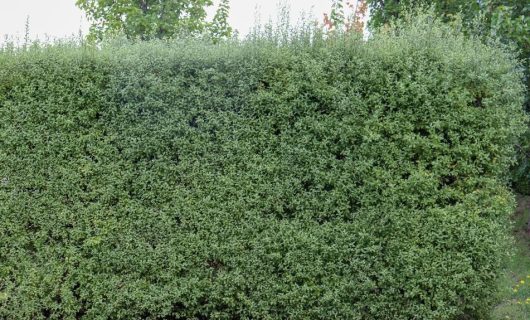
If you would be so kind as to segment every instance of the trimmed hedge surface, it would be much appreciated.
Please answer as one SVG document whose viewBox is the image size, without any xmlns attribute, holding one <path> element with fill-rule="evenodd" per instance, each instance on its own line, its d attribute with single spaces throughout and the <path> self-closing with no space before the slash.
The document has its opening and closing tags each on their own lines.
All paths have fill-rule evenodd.
<svg viewBox="0 0 530 320">
<path fill-rule="evenodd" d="M 191 41 L 134 44 L 93 49 L 58 46 L 24 52 L 2 52 L 0 60 L 0 318 L 13 319 L 410 319 L 452 319 L 464 316 L 480 317 L 488 312 L 497 274 L 509 243 L 505 225 L 515 202 L 507 186 L 508 167 L 513 163 L 513 144 L 524 128 L 522 77 L 509 53 L 463 37 L 440 24 L 426 20 L 380 32 L 367 42 L 349 37 L 293 41 L 281 46 L 262 40 L 212 46 Z"/>
</svg>

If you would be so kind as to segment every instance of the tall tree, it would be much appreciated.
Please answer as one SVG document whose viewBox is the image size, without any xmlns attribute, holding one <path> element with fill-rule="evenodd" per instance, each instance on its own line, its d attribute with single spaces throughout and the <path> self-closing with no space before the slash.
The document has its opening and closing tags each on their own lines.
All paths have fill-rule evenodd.
<svg viewBox="0 0 530 320">
<path fill-rule="evenodd" d="M 226 36 L 231 32 L 226 22 L 228 15 L 228 0 L 223 0 L 213 23 L 207 21 L 207 8 L 213 5 L 213 0 L 77 0 L 76 3 L 78 7 L 85 11 L 92 24 L 90 31 L 90 38 L 101 39 L 107 34 L 124 33 L 127 37 L 144 39 L 159 38 L 169 38 L 181 33 L 190 34 L 205 32 L 213 25 L 215 25 L 215 35 Z"/>
<path fill-rule="evenodd" d="M 229 4 L 229 0 L 221 0 L 219 6 L 211 24 L 210 29 L 211 34 L 214 39 L 225 38 L 229 37 L 232 33 L 232 28 L 229 26 L 228 21 L 229 12 L 230 8 Z"/>
<path fill-rule="evenodd" d="M 341 28 L 347 31 L 353 31 L 361 33 L 364 31 L 364 22 L 367 11 L 367 4 L 366 0 L 333 0 L 330 14 L 324 13 L 324 25 L 328 30 Z M 346 14 L 345 9 L 349 9 L 350 13 Z"/>
</svg>

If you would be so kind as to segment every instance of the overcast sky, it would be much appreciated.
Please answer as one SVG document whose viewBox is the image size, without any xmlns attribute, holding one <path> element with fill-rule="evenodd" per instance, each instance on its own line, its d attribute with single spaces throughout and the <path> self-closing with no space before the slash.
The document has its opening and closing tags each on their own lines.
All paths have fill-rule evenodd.
<svg viewBox="0 0 530 320">
<path fill-rule="evenodd" d="M 1 0 L 3 4 L 0 10 L 0 36 L 2 40 L 6 35 L 24 38 L 26 17 L 29 17 L 30 35 L 32 39 L 38 38 L 44 40 L 46 35 L 51 38 L 62 38 L 78 34 L 80 30 L 86 33 L 88 29 L 88 23 L 82 12 L 75 5 L 75 0 L 17 0 L 13 1 Z M 278 0 L 231 0 L 230 24 L 242 34 L 246 34 L 255 21 L 256 9 L 260 14 L 262 23 L 268 20 L 270 16 L 275 17 L 278 5 Z M 291 18 L 295 23 L 299 18 L 301 12 L 311 12 L 320 20 L 323 13 L 329 11 L 331 0 L 281 0 L 291 6 Z M 208 10 L 213 13 L 215 8 Z"/>
</svg>

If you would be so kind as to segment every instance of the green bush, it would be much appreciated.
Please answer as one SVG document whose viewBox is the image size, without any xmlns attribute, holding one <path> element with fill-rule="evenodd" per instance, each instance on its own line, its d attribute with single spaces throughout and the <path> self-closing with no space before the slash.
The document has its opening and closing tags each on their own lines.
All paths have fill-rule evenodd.
<svg viewBox="0 0 530 320">
<path fill-rule="evenodd" d="M 274 41 L 259 39 L 213 46 L 192 41 L 160 42 L 107 46 L 97 49 L 56 46 L 26 51 L 5 50 L 0 57 L 0 318 L 11 319 L 399 319 L 452 319 L 462 317 L 481 317 L 488 312 L 498 272 L 507 248 L 507 219 L 515 203 L 507 185 L 508 169 L 514 159 L 513 143 L 525 127 L 522 109 L 523 85 L 512 54 L 467 38 L 427 18 L 378 33 L 368 42 L 348 36 L 298 38 L 277 46 Z"/>
</svg>

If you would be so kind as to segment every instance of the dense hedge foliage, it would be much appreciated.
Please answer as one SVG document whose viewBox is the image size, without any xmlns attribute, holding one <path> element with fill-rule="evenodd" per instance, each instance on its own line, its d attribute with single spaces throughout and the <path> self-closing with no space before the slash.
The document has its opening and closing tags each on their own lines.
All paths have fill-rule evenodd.
<svg viewBox="0 0 530 320">
<path fill-rule="evenodd" d="M 486 41 L 493 36 L 505 43 L 510 43 L 516 47 L 521 61 L 521 66 L 524 70 L 527 90 L 525 105 L 526 111 L 530 113 L 530 25 L 529 21 L 530 13 L 530 1 L 510 0 L 482 0 L 478 1 L 460 0 L 366 0 L 370 8 L 370 18 L 369 23 L 371 27 L 381 27 L 397 18 L 405 18 L 411 14 L 411 8 L 427 6 L 431 6 L 431 12 L 436 13 L 449 23 L 462 20 L 462 30 L 469 34 L 474 34 L 481 37 Z M 517 146 L 517 162 L 512 169 L 512 187 L 516 192 L 530 195 L 530 126 L 523 138 Z M 335 1 L 335 3 L 342 3 L 342 1 Z"/>
<path fill-rule="evenodd" d="M 511 54 L 466 38 L 428 19 L 406 26 L 380 32 L 367 42 L 351 37 L 300 39 L 278 45 L 264 39 L 212 46 L 194 42 L 150 43 L 106 47 L 102 49 L 55 47 L 0 53 L 0 318 L 13 319 L 281 319 L 452 319 L 464 316 L 479 317 L 488 311 L 498 270 L 507 247 L 506 221 L 514 205 L 506 180 L 517 136 L 524 130 L 523 85 Z"/>
</svg>

